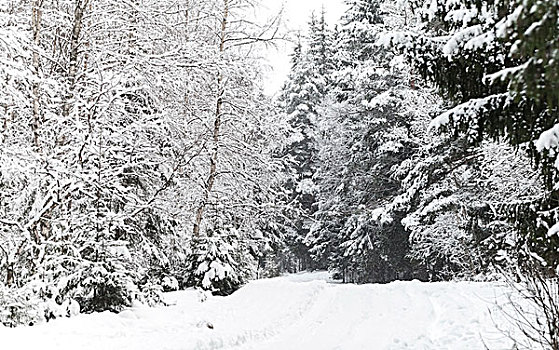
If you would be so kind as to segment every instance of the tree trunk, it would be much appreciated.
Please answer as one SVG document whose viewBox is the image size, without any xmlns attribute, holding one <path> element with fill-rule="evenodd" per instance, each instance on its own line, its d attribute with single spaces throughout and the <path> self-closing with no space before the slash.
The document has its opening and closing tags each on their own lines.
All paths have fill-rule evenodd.
<svg viewBox="0 0 559 350">
<path fill-rule="evenodd" d="M 214 142 L 213 152 L 210 159 L 210 169 L 203 200 L 197 211 L 193 232 L 194 237 L 198 237 L 200 234 L 200 226 L 203 219 L 204 210 L 207 204 L 209 197 L 214 185 L 217 171 L 217 165 L 219 146 L 219 141 L 223 103 L 224 86 L 223 85 L 223 77 L 221 73 L 219 73 L 217 81 L 218 91 L 218 96 L 217 100 L 213 133 L 213 144 Z M 220 53 L 223 53 L 225 49 L 225 37 L 227 26 L 227 21 L 229 13 L 229 0 L 224 0 L 224 9 L 220 36 L 219 49 Z"/>
<path fill-rule="evenodd" d="M 186 36 L 186 40 L 189 41 L 189 34 L 188 30 L 190 15 L 190 1 L 188 0 L 186 0 L 185 13 L 185 26 L 186 30 L 185 32 Z"/>
<path fill-rule="evenodd" d="M 39 54 L 38 51 L 40 43 L 40 39 L 42 15 L 42 10 L 43 0 L 35 0 L 32 5 L 32 22 L 33 42 L 35 46 L 33 53 L 32 60 L 33 72 L 38 80 L 40 68 Z M 33 100 L 33 119 L 31 123 L 31 127 L 33 135 L 33 146 L 36 151 L 40 151 L 39 136 L 39 130 L 41 122 L 40 111 L 40 86 L 39 82 L 35 81 L 32 86 Z"/>
<path fill-rule="evenodd" d="M 76 6 L 74 12 L 74 20 L 71 35 L 69 46 L 70 47 L 69 60 L 68 83 L 67 94 L 63 108 L 62 114 L 66 118 L 70 115 L 72 102 L 74 95 L 78 67 L 79 43 L 84 14 L 88 5 L 89 0 L 76 0 Z"/>
<path fill-rule="evenodd" d="M 15 281 L 14 272 L 14 268 L 13 263 L 9 263 L 7 267 L 7 273 L 6 282 L 6 286 L 10 287 L 14 282 Z"/>
</svg>

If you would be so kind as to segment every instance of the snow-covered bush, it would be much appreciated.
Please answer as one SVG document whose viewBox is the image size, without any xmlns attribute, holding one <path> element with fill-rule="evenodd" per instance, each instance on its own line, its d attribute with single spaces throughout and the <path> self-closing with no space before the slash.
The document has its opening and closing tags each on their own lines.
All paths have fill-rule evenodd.
<svg viewBox="0 0 559 350">
<path fill-rule="evenodd" d="M 248 278 L 253 276 L 252 270 L 255 266 L 255 262 L 250 252 L 243 243 L 236 230 L 224 230 L 217 233 L 211 233 L 206 237 L 198 237 L 192 240 L 192 252 L 187 267 L 187 276 L 186 280 L 187 286 L 195 286 L 212 292 L 217 295 L 228 295 L 232 293 L 242 286 L 246 282 Z"/>
<path fill-rule="evenodd" d="M 79 302 L 82 312 L 93 312 L 109 310 L 115 312 L 121 311 L 125 306 L 130 306 L 138 293 L 137 286 L 133 274 L 113 263 L 101 262 L 96 263 L 90 263 L 84 267 L 80 268 L 65 279 L 65 284 L 61 290 L 61 295 L 65 298 L 71 297 Z"/>
<path fill-rule="evenodd" d="M 32 325 L 42 321 L 45 319 L 45 308 L 41 300 L 31 288 L 11 288 L 0 285 L 0 323 L 8 327 L 13 327 L 21 325 Z"/>
<path fill-rule="evenodd" d="M 150 306 L 154 306 L 164 304 L 163 293 L 165 288 L 160 281 L 148 281 L 140 286 L 140 293 L 134 297 L 139 301 Z"/>
<path fill-rule="evenodd" d="M 162 286 L 164 291 L 166 292 L 171 291 L 175 291 L 179 289 L 179 283 L 177 279 L 175 277 L 171 276 L 165 276 L 161 282 L 161 286 Z"/>
</svg>

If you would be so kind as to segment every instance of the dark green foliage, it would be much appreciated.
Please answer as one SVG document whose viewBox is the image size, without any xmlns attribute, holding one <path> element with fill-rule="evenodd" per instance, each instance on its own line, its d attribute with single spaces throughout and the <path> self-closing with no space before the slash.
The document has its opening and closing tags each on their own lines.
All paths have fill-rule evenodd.
<svg viewBox="0 0 559 350">
<path fill-rule="evenodd" d="M 354 65 L 361 61 L 370 59 L 372 55 L 380 53 L 374 47 L 377 32 L 374 30 L 370 30 L 372 26 L 383 24 L 383 17 L 380 8 L 380 1 L 376 0 L 352 0 L 345 3 L 349 7 L 342 18 L 343 30 L 343 44 L 347 50 L 348 55 L 345 61 L 345 65 Z"/>
<path fill-rule="evenodd" d="M 503 39 L 504 43 L 512 43 L 510 50 L 510 56 L 517 60 L 522 64 L 526 64 L 526 68 L 512 74 L 512 90 L 521 95 L 525 95 L 534 100 L 540 105 L 546 105 L 550 111 L 559 107 L 559 15 L 559 3 L 555 0 L 547 0 L 541 1 L 531 0 L 523 1 L 517 0 L 511 2 L 509 11 L 521 11 L 517 19 L 510 24 Z"/>
<path fill-rule="evenodd" d="M 520 265 L 531 263 L 534 257 L 529 254 L 530 251 L 543 260 L 538 263 L 545 261 L 544 265 L 553 269 L 559 266 L 559 237 L 556 235 L 548 235 L 549 228 L 559 221 L 559 216 L 557 208 L 559 207 L 559 199 L 557 191 L 552 191 L 533 200 L 519 203 L 504 204 L 499 210 L 510 219 L 521 234 L 518 242 L 519 254 L 519 261 Z"/>
<path fill-rule="evenodd" d="M 374 45 L 383 22 L 379 1 L 356 1 L 351 4 L 344 18 L 344 26 L 337 35 L 338 55 L 332 90 L 323 103 L 328 106 L 328 114 L 322 121 L 320 133 L 322 148 L 319 153 L 321 165 L 316 177 L 319 185 L 318 209 L 315 215 L 316 222 L 307 238 L 314 258 L 337 272 L 345 282 L 385 282 L 412 277 L 412 265 L 408 255 L 409 251 L 408 234 L 400 222 L 403 214 L 398 212 L 390 213 L 386 207 L 400 191 L 400 181 L 393 176 L 393 169 L 414 152 L 408 139 L 410 120 L 403 112 L 406 95 L 399 91 L 406 88 L 402 74 L 390 66 L 393 56 L 389 51 Z"/>
<path fill-rule="evenodd" d="M 542 133 L 559 123 L 557 78 L 559 73 L 557 62 L 559 40 L 557 23 L 558 7 L 557 1 L 531 1 L 509 0 L 484 2 L 463 0 L 458 2 L 450 2 L 438 0 L 436 12 L 424 10 L 433 2 L 414 2 L 416 11 L 424 14 L 425 31 L 410 35 L 411 40 L 395 41 L 396 47 L 406 53 L 420 74 L 426 79 L 435 83 L 439 91 L 449 104 L 449 110 L 445 115 L 449 123 L 440 118 L 435 122 L 456 138 L 466 137 L 468 147 L 478 147 L 483 140 L 505 141 L 517 147 L 526 148 L 535 165 L 539 165 L 548 189 L 552 189 L 557 180 L 554 155 L 536 143 Z M 552 266 L 557 266 L 558 257 L 556 239 L 547 234 L 548 229 L 556 222 L 557 206 L 553 192 L 543 197 L 512 203 L 503 202 L 502 208 L 508 208 L 498 213 L 509 219 L 520 233 L 517 250 L 528 248 Z M 452 10 L 477 9 L 476 15 L 467 20 L 450 15 Z M 442 42 L 436 38 L 449 34 L 449 42 Z"/>
<path fill-rule="evenodd" d="M 318 19 L 313 15 L 309 24 L 309 37 L 307 43 L 304 47 L 300 37 L 292 55 L 292 70 L 282 90 L 280 102 L 295 133 L 293 140 L 287 147 L 286 152 L 291 159 L 293 176 L 286 185 L 291 194 L 291 202 L 298 210 L 291 212 L 296 215 L 292 219 L 294 226 L 294 231 L 287 233 L 285 242 L 290 249 L 295 258 L 294 265 L 287 267 L 288 271 L 297 271 L 313 267 L 308 252 L 309 248 L 304 241 L 312 224 L 311 216 L 316 210 L 316 196 L 315 175 L 318 167 L 317 160 L 318 145 L 316 124 L 322 118 L 320 109 L 331 83 L 332 59 L 333 52 L 331 32 L 327 27 L 325 20 L 324 11 Z"/>
<path fill-rule="evenodd" d="M 130 306 L 137 292 L 134 279 L 130 272 L 124 269 L 117 264 L 105 262 L 98 263 L 89 263 L 85 268 L 81 267 L 78 271 L 70 276 L 65 287 L 61 292 L 62 297 L 71 297 L 77 301 L 80 305 L 81 312 L 85 313 L 106 311 L 119 312 L 125 307 Z"/>
<path fill-rule="evenodd" d="M 468 22 L 456 21 L 448 16 L 449 10 L 477 7 L 481 9 L 483 3 L 467 1 L 455 2 L 451 6 L 439 0 L 436 16 L 430 19 L 424 17 L 428 24 L 437 24 L 437 28 L 429 28 L 426 35 L 414 35 L 411 41 L 395 45 L 408 55 L 420 74 L 426 79 L 434 82 L 443 96 L 454 106 L 463 105 L 450 113 L 450 128 L 453 133 L 467 133 L 472 144 L 478 144 L 485 136 L 497 141 L 504 138 L 514 145 L 521 145 L 538 139 L 542 132 L 550 128 L 559 121 L 557 111 L 557 61 L 553 59 L 557 52 L 557 1 L 492 1 L 487 3 L 488 15 L 475 17 Z M 455 33 L 462 33 L 468 40 L 458 39 L 456 46 L 443 47 L 435 37 L 439 35 L 459 35 Z M 541 160 L 541 155 L 532 148 L 531 154 L 537 162 Z M 544 171 L 548 174 L 552 164 L 548 161 L 543 162 Z M 476 37 L 466 31 L 478 27 Z M 497 36 L 494 40 L 484 40 L 484 35 L 490 37 Z M 422 3 L 416 2 L 417 12 Z"/>
</svg>

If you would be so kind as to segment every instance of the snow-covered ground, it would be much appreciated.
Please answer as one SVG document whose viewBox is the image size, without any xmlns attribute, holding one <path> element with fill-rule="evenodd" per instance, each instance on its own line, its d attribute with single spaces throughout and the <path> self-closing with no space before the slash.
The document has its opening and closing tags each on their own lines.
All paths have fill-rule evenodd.
<svg viewBox="0 0 559 350">
<path fill-rule="evenodd" d="M 23 327 L 15 329 L 0 328 L 0 349 L 93 349 L 97 350 L 112 349 L 156 350 L 173 349 L 297 350 L 410 349 L 486 349 L 511 349 L 511 343 L 494 325 L 503 322 L 489 311 L 495 308 L 495 299 L 504 302 L 506 289 L 490 283 L 447 283 L 395 282 L 384 285 L 349 285 L 329 282 L 327 273 L 309 273 L 256 281 L 250 283 L 230 297 L 208 297 L 203 303 L 201 295 L 195 291 L 168 293 L 167 298 L 175 305 L 161 308 L 134 307 L 117 315 L 109 312 L 61 319 L 33 327 Z"/>
</svg>

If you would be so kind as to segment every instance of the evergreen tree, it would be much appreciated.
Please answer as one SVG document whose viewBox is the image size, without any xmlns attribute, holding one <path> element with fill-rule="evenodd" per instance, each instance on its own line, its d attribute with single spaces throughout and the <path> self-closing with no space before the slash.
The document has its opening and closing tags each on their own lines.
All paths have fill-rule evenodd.
<svg viewBox="0 0 559 350">
<path fill-rule="evenodd" d="M 328 108 L 327 116 L 321 120 L 319 158 L 322 164 L 317 176 L 319 180 L 319 209 L 315 216 L 317 221 L 307 240 L 311 245 L 315 258 L 341 273 L 346 281 L 365 282 L 369 281 L 384 282 L 410 275 L 410 264 L 406 257 L 408 250 L 407 233 L 401 225 L 398 213 L 388 213 L 386 206 L 399 189 L 399 181 L 391 176 L 392 169 L 409 155 L 408 145 L 396 136 L 411 122 L 401 111 L 404 106 L 400 90 L 406 89 L 402 74 L 393 65 L 393 57 L 386 49 L 373 45 L 383 25 L 378 2 L 359 1 L 351 4 L 344 18 L 345 23 L 338 36 L 339 50 L 336 61 L 339 65 L 334 75 L 335 86 L 325 104 L 334 107 Z"/>
<path fill-rule="evenodd" d="M 333 57 L 335 49 L 333 34 L 329 29 L 325 17 L 326 13 L 324 7 L 323 7 L 319 18 L 316 18 L 314 14 L 311 16 L 311 20 L 309 24 L 309 30 L 308 49 L 307 56 L 316 71 L 316 78 L 323 78 L 323 83 L 319 86 L 322 97 L 326 94 L 331 82 L 331 73 L 334 68 L 332 55 Z"/>
<path fill-rule="evenodd" d="M 449 109 L 434 120 L 433 126 L 449 130 L 457 138 L 464 134 L 468 141 L 467 147 L 479 145 L 485 138 L 497 141 L 502 139 L 519 148 L 527 148 L 532 159 L 541 166 L 548 188 L 552 188 L 557 175 L 553 158 L 546 157 L 547 149 L 553 148 L 556 143 L 552 129 L 557 122 L 556 83 L 557 69 L 553 47 L 557 46 L 556 33 L 557 3 L 553 1 L 532 2 L 516 1 L 498 1 L 487 3 L 466 0 L 455 2 L 441 1 L 413 2 L 417 12 L 422 15 L 424 24 L 415 31 L 392 36 L 392 41 L 401 51 L 406 52 L 421 74 L 435 83 L 442 94 L 450 103 Z M 557 221 L 556 193 L 552 190 L 539 198 L 503 206 L 503 215 L 509 216 L 521 233 L 518 246 L 529 246 L 533 253 L 541 255 L 550 267 L 559 264 L 556 249 L 559 242 L 554 234 L 547 233 Z M 448 39 L 439 41 L 443 35 Z"/>
<path fill-rule="evenodd" d="M 295 230 L 290 233 L 288 244 L 299 260 L 296 269 L 305 269 L 311 267 L 308 249 L 304 240 L 312 223 L 311 216 L 316 209 L 315 203 L 316 187 L 314 177 L 317 169 L 316 158 L 317 153 L 316 134 L 316 125 L 322 117 L 320 108 L 328 89 L 331 66 L 331 34 L 326 25 L 323 11 L 319 20 L 313 15 L 309 24 L 309 32 L 308 49 L 304 50 L 300 35 L 292 56 L 292 69 L 282 93 L 281 104 L 287 114 L 288 122 L 296 133 L 291 138 L 291 143 L 287 149 L 288 154 L 292 157 L 294 178 L 286 186 L 291 192 L 294 205 L 300 209 L 295 220 Z"/>
</svg>

